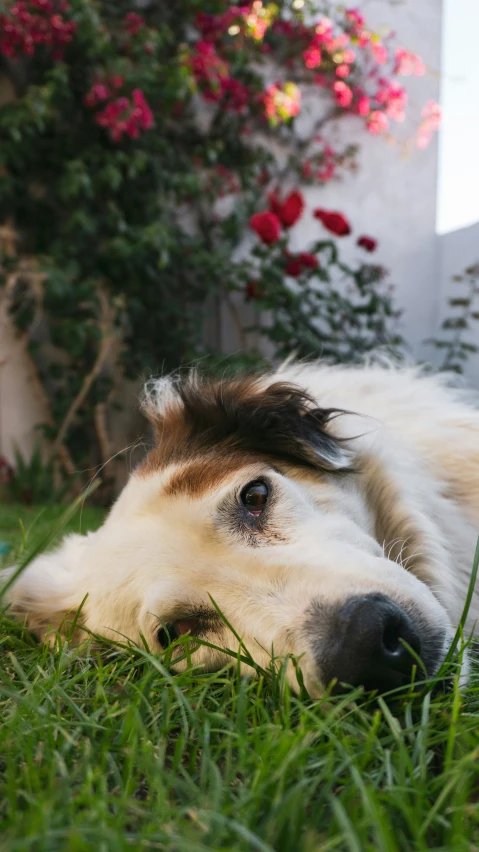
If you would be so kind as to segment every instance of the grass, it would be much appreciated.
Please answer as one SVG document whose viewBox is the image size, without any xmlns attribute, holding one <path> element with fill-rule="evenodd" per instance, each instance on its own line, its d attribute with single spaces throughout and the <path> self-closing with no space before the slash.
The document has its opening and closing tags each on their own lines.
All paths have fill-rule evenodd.
<svg viewBox="0 0 479 852">
<path fill-rule="evenodd" d="M 448 694 L 427 695 L 420 700 L 410 695 L 390 709 L 383 701 L 373 703 L 359 693 L 315 702 L 293 695 L 281 679 L 268 672 L 253 681 L 240 678 L 235 669 L 212 674 L 191 671 L 172 677 L 161 658 L 142 650 L 96 649 L 81 653 L 65 643 L 56 651 L 35 643 L 28 633 L 5 616 L 1 624 L 0 709 L 0 851 L 62 850 L 106 852 L 152 849 L 194 852 L 205 850 L 280 852 L 324 850 L 392 850 L 439 850 L 459 852 L 479 849 L 479 684 L 461 694 L 456 681 Z M 21 517 L 27 534 L 27 546 L 34 546 L 62 510 L 48 510 L 35 522 L 36 510 L 0 506 L 0 536 L 20 547 L 23 536 L 17 522 Z M 99 525 L 102 514 L 91 509 L 83 512 L 82 529 Z M 68 526 L 79 529 L 78 516 Z"/>
</svg>

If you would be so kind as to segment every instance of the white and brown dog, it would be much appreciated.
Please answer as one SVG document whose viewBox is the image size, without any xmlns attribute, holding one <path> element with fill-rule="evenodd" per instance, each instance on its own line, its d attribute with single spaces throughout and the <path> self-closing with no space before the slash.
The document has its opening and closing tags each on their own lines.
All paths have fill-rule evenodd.
<svg viewBox="0 0 479 852">
<path fill-rule="evenodd" d="M 133 474 L 102 527 L 95 533 L 68 536 L 57 550 L 32 562 L 9 591 L 11 610 L 42 638 L 85 602 L 79 619 L 86 629 L 118 641 L 125 637 L 139 643 L 142 637 L 158 652 L 176 637 L 188 632 L 218 647 L 199 644 L 192 659 L 212 671 L 232 660 L 221 649 L 238 650 L 238 641 L 217 612 L 212 599 L 259 664 L 290 655 L 297 657 L 309 693 L 319 696 L 332 679 L 386 691 L 409 680 L 415 655 L 420 657 L 427 674 L 434 674 L 446 654 L 464 605 L 479 527 L 479 412 L 440 379 L 415 370 L 375 366 L 335 367 L 316 365 L 287 366 L 271 375 L 213 382 L 192 375 L 149 382 L 143 406 L 156 431 L 157 445 Z M 479 599 L 474 596 L 468 628 L 472 628 L 479 613 Z M 291 665 L 290 684 L 298 685 Z"/>
</svg>

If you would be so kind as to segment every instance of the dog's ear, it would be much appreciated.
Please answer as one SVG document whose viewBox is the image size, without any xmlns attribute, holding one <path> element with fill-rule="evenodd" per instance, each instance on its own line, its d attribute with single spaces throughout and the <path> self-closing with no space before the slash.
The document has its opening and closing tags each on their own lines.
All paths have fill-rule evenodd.
<svg viewBox="0 0 479 852">
<path fill-rule="evenodd" d="M 182 400 L 178 389 L 179 377 L 173 375 L 161 377 L 162 378 L 151 379 L 145 384 L 140 401 L 140 406 L 143 413 L 153 426 L 157 427 L 167 414 L 181 410 L 182 406 Z"/>
<path fill-rule="evenodd" d="M 346 413 L 338 409 L 320 408 L 310 396 L 301 389 L 294 386 L 278 382 L 265 389 L 259 396 L 258 402 L 251 412 L 251 428 L 252 434 L 262 435 L 265 449 L 270 446 L 273 453 L 279 457 L 289 458 L 307 466 L 325 471 L 352 470 L 354 455 L 345 441 L 335 435 L 332 426 L 333 419 Z"/>
<path fill-rule="evenodd" d="M 5 602 L 9 605 L 8 612 L 16 619 L 24 623 L 30 631 L 43 641 L 58 631 L 69 636 L 71 632 L 71 624 L 75 621 L 77 628 L 81 625 L 85 612 L 83 608 L 77 620 L 76 615 L 85 597 L 85 590 L 82 590 L 79 573 L 75 568 L 79 568 L 78 559 L 85 536 L 73 535 L 66 538 L 57 550 L 40 556 L 32 561 L 13 583 L 6 593 Z M 7 581 L 16 568 L 11 568 L 3 572 L 0 581 Z"/>
<path fill-rule="evenodd" d="M 351 470 L 353 454 L 344 440 L 334 434 L 331 421 L 344 412 L 334 409 L 319 408 L 316 402 L 304 389 L 286 382 L 271 382 L 255 376 L 214 383 L 188 383 L 177 387 L 183 404 L 183 418 L 189 426 L 191 435 L 215 448 L 223 443 L 226 449 L 263 455 L 324 471 Z"/>
</svg>

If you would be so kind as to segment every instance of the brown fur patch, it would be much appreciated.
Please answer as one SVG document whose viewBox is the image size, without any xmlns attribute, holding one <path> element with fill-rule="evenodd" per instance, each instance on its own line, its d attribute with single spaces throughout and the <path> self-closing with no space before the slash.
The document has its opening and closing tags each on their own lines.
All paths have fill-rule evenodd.
<svg viewBox="0 0 479 852">
<path fill-rule="evenodd" d="M 260 461 L 259 458 L 238 453 L 229 455 L 225 455 L 217 453 L 213 453 L 195 459 L 174 471 L 170 479 L 165 486 L 163 493 L 167 496 L 172 496 L 181 493 L 193 497 L 198 497 L 216 487 L 235 472 L 248 465 Z"/>
<path fill-rule="evenodd" d="M 254 462 L 276 460 L 320 471 L 343 470 L 349 467 L 349 453 L 330 431 L 330 421 L 341 412 L 321 408 L 299 387 L 278 381 L 265 387 L 261 379 L 251 378 L 210 382 L 192 376 L 172 384 L 164 411 L 160 414 L 149 404 L 148 413 L 157 434 L 157 446 L 148 456 L 139 471 L 141 475 L 148 475 L 171 464 L 179 464 L 181 468 L 167 487 L 170 494 L 181 490 L 195 495 L 213 487 L 234 470 Z"/>
</svg>

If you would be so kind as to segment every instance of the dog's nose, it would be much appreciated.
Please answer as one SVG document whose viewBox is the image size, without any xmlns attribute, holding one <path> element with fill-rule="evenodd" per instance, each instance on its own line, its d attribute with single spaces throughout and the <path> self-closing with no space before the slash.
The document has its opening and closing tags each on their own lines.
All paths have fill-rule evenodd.
<svg viewBox="0 0 479 852">
<path fill-rule="evenodd" d="M 330 621 L 328 633 L 322 654 L 322 665 L 323 677 L 328 684 L 334 679 L 341 683 L 357 686 L 362 685 L 365 689 L 385 692 L 403 686 L 410 682 L 413 668 L 421 651 L 421 643 L 419 631 L 408 613 L 389 598 L 381 594 L 369 594 L 350 599 L 335 611 Z"/>
</svg>

